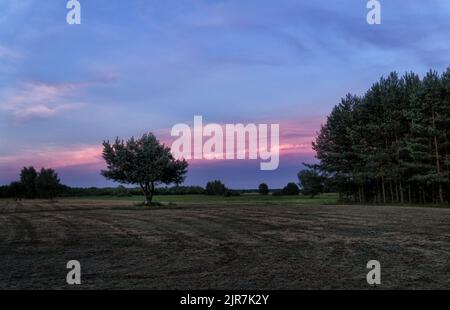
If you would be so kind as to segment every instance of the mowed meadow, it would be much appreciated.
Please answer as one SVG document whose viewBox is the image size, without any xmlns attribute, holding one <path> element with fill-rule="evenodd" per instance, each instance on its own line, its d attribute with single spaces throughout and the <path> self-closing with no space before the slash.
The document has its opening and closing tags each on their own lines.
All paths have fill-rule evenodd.
<svg viewBox="0 0 450 310">
<path fill-rule="evenodd" d="M 340 205 L 335 204 L 336 197 L 330 194 L 315 198 L 244 195 L 236 197 L 211 197 L 200 195 L 170 196 L 156 196 L 155 201 L 165 202 L 162 206 L 142 207 L 132 198 L 59 198 L 55 200 L 0 200 L 0 263 L 2 267 L 0 289 L 39 289 L 44 288 L 67 289 L 300 289 L 346 288 L 371 289 L 366 280 L 368 260 L 379 260 L 382 267 L 382 288 L 408 288 L 421 289 L 450 288 L 450 251 L 450 233 L 447 226 L 450 221 L 450 209 L 420 207 Z M 66 284 L 66 265 L 69 260 L 78 260 L 81 264 L 82 284 L 74 287 Z"/>
<path fill-rule="evenodd" d="M 287 195 L 283 196 L 265 195 L 261 195 L 257 193 L 245 193 L 239 195 L 227 197 L 215 195 L 194 194 L 178 195 L 173 194 L 163 195 L 158 195 L 154 196 L 154 200 L 156 203 L 169 204 L 184 204 L 188 203 L 193 204 L 262 204 L 268 204 L 272 205 L 283 204 L 338 204 L 338 195 L 333 193 L 322 194 L 313 198 L 301 195 Z M 142 196 L 134 195 L 120 197 L 111 195 L 107 196 L 78 197 L 79 199 L 110 200 L 117 200 L 132 201 L 138 204 L 142 203 Z"/>
</svg>

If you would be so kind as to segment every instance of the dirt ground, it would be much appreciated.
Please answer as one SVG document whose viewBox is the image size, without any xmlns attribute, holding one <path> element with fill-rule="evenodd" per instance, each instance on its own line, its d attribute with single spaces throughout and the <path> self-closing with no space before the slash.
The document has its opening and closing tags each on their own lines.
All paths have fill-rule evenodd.
<svg viewBox="0 0 450 310">
<path fill-rule="evenodd" d="M 0 289 L 74 289 L 66 283 L 66 263 L 70 260 L 80 260 L 82 284 L 76 289 L 322 289 L 371 288 L 366 281 L 366 265 L 369 260 L 381 261 L 381 289 L 450 289 L 450 209 L 362 206 L 189 205 L 144 209 L 125 201 L 63 200 L 51 203 L 44 201 L 0 201 Z"/>
</svg>

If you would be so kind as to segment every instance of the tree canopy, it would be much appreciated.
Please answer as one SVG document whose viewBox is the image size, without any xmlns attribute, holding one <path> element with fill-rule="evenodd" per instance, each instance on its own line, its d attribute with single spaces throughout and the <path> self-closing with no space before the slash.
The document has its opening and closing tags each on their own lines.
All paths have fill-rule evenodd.
<svg viewBox="0 0 450 310">
<path fill-rule="evenodd" d="M 37 172 L 33 166 L 29 167 L 25 167 L 21 170 L 20 177 L 20 183 L 23 185 L 24 189 L 24 193 L 23 193 L 26 197 L 31 199 L 36 198 L 37 194 L 36 185 L 36 180 L 38 176 Z"/>
<path fill-rule="evenodd" d="M 213 181 L 209 181 L 206 186 L 206 194 L 209 195 L 215 195 L 219 196 L 224 195 L 227 191 L 225 184 L 224 184 L 219 180 L 215 180 Z"/>
<path fill-rule="evenodd" d="M 283 195 L 299 195 L 300 191 L 299 187 L 295 184 L 295 183 L 291 182 L 284 187 L 282 191 Z"/>
<path fill-rule="evenodd" d="M 184 159 L 180 160 L 176 160 L 171 153 L 170 148 L 159 142 L 152 133 L 147 133 L 137 140 L 133 137 L 126 141 L 120 140 L 118 137 L 112 145 L 109 141 L 103 141 L 103 156 L 107 165 L 107 170 L 102 170 L 101 174 L 106 178 L 124 184 L 135 184 L 139 185 L 145 197 L 145 204 L 151 204 L 155 188 L 159 184 L 179 184 L 184 181 L 187 170 L 188 164 Z"/>
<path fill-rule="evenodd" d="M 269 193 L 269 188 L 267 184 L 265 183 L 261 183 L 258 188 L 258 192 L 262 195 L 268 195 Z"/>
<path fill-rule="evenodd" d="M 52 169 L 48 169 L 42 168 L 36 178 L 35 185 L 38 196 L 42 198 L 48 198 L 53 199 L 57 194 L 61 187 L 60 180 L 57 173 Z"/>
</svg>

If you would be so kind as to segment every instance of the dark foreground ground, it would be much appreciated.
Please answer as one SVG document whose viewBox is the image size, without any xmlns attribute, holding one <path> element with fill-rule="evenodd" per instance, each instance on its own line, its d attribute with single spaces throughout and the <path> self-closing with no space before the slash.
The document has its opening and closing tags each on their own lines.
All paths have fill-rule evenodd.
<svg viewBox="0 0 450 310">
<path fill-rule="evenodd" d="M 149 209 L 133 206 L 133 202 L 119 201 L 62 200 L 55 203 L 42 201 L 24 202 L 0 201 L 0 289 L 34 288 L 74 288 L 66 285 L 66 263 L 70 260 L 79 260 L 82 268 L 82 284 L 76 288 L 93 289 L 275 289 L 369 288 L 366 279 L 368 260 L 379 260 L 382 267 L 382 288 L 450 289 L 450 209 L 362 206 L 334 206 L 206 205 L 188 205 Z"/>
</svg>

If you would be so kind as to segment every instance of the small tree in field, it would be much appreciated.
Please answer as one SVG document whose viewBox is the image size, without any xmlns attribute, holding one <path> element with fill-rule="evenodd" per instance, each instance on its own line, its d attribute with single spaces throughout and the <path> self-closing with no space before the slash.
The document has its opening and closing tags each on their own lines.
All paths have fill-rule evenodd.
<svg viewBox="0 0 450 310">
<path fill-rule="evenodd" d="M 150 205 L 153 197 L 156 185 L 160 184 L 183 183 L 187 171 L 188 163 L 184 160 L 176 160 L 171 153 L 170 148 L 160 143 L 152 133 L 148 133 L 143 135 L 139 140 L 133 137 L 125 142 L 117 138 L 113 145 L 108 141 L 103 141 L 103 156 L 107 165 L 107 169 L 100 172 L 105 178 L 125 184 L 135 184 L 139 185 L 145 197 L 144 205 Z"/>
<path fill-rule="evenodd" d="M 265 183 L 261 183 L 259 186 L 258 190 L 261 195 L 267 195 L 269 192 L 269 188 L 267 184 Z"/>
<path fill-rule="evenodd" d="M 61 187 L 60 180 L 57 173 L 52 169 L 48 169 L 42 168 L 36 178 L 36 189 L 37 193 L 40 198 L 46 198 L 53 199 L 57 195 L 60 188 Z"/>
</svg>

